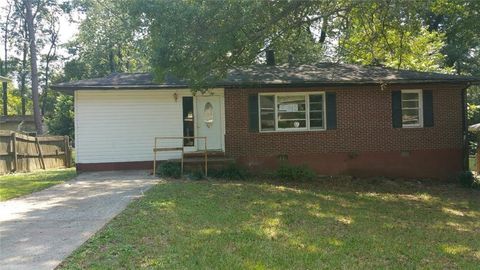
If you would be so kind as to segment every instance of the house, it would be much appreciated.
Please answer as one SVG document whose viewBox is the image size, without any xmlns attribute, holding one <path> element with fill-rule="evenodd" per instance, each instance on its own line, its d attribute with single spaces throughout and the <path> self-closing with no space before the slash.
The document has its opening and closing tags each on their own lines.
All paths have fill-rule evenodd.
<svg viewBox="0 0 480 270">
<path fill-rule="evenodd" d="M 36 129 L 34 120 L 33 115 L 8 115 L 8 104 L 7 87 L 7 83 L 12 81 L 11 79 L 6 77 L 0 76 L 0 81 L 2 84 L 2 115 L 0 115 L 0 130 L 7 130 L 23 132 L 32 135 L 36 134 Z M 45 123 L 44 125 L 44 130 L 46 130 Z"/>
<path fill-rule="evenodd" d="M 465 89 L 480 82 L 479 78 L 432 73 L 396 70 L 379 67 L 332 63 L 321 63 L 314 65 L 287 66 L 261 65 L 229 70 L 226 77 L 205 93 L 193 94 L 186 84 L 168 77 L 163 83 L 155 83 L 151 74 L 115 74 L 102 78 L 56 84 L 55 89 L 73 95 L 75 100 L 75 139 L 78 170 L 152 169 L 154 136 L 206 136 L 208 150 L 221 152 L 252 170 L 272 169 L 282 162 L 307 165 L 322 175 L 346 174 L 362 176 L 377 175 L 396 177 L 418 177 L 448 179 L 464 169 L 465 145 Z M 183 143 L 186 153 L 204 150 L 204 142 L 181 139 L 164 144 L 178 147 Z M 159 160 L 176 159 L 180 153 L 173 151 L 159 155 Z"/>
<path fill-rule="evenodd" d="M 9 116 L 2 115 L 4 116 L 0 116 L 0 130 L 6 130 L 17 131 L 29 134 L 36 134 L 36 128 L 34 120 L 33 115 L 7 115 Z M 44 124 L 44 130 L 46 130 L 46 126 Z"/>
</svg>

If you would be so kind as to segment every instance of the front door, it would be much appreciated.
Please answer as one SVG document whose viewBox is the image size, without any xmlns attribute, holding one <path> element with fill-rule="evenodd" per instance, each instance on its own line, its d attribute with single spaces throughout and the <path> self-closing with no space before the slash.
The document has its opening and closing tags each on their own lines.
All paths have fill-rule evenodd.
<svg viewBox="0 0 480 270">
<path fill-rule="evenodd" d="M 207 137 L 207 150 L 222 150 L 222 130 L 221 107 L 221 98 L 218 96 L 197 96 L 197 119 L 196 123 L 198 132 L 198 136 L 203 137 Z M 203 140 L 198 140 L 197 150 L 202 150 L 206 147 Z"/>
</svg>

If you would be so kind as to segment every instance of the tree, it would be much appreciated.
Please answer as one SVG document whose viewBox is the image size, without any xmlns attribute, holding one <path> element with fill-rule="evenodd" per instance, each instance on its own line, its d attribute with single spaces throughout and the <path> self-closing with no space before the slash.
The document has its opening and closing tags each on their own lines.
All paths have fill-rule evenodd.
<svg viewBox="0 0 480 270">
<path fill-rule="evenodd" d="M 148 60 L 149 49 L 147 40 L 143 38 L 145 29 L 140 29 L 136 18 L 130 16 L 125 5 L 125 0 L 116 1 L 114 0 L 79 0 L 73 2 L 73 10 L 76 10 L 84 14 L 85 18 L 80 24 L 78 37 L 67 45 L 72 56 L 65 66 L 65 69 L 74 68 L 73 66 L 81 67 L 83 76 L 76 75 L 76 79 L 85 78 L 100 77 L 115 72 L 135 72 L 146 71 L 149 69 Z"/>
<path fill-rule="evenodd" d="M 314 62 L 320 60 L 317 54 L 312 54 L 311 58 L 304 57 L 313 51 L 322 52 L 321 46 L 316 46 L 314 37 L 309 31 L 309 27 L 316 23 L 346 10 L 352 4 L 348 1 L 240 1 L 236 0 L 218 1 L 174 1 L 144 0 L 140 1 L 130 0 L 129 4 L 132 18 L 138 18 L 141 28 L 148 29 L 148 36 L 152 49 L 151 65 L 155 72 L 157 80 L 163 80 L 165 75 L 172 74 L 184 77 L 193 87 L 207 84 L 215 79 L 224 75 L 228 69 L 234 66 L 250 65 L 257 62 L 258 56 L 264 52 L 267 47 L 276 48 L 281 61 L 288 62 L 288 55 L 296 56 L 299 62 L 309 61 Z M 295 48 L 299 51 L 283 52 L 288 48 Z M 320 43 L 325 39 L 317 39 Z"/>
<path fill-rule="evenodd" d="M 32 92 L 33 110 L 34 118 L 37 134 L 42 135 L 43 133 L 42 121 L 42 117 L 40 109 L 39 98 L 38 82 L 37 59 L 36 34 L 34 26 L 34 19 L 32 11 L 32 5 L 31 0 L 24 0 L 26 9 L 26 19 L 29 36 L 30 54 L 31 74 L 32 88 Z"/>
<path fill-rule="evenodd" d="M 444 46 L 444 35 L 435 31 L 430 31 L 423 25 L 422 18 L 418 15 L 425 9 L 429 9 L 428 5 L 406 0 L 392 1 L 369 1 L 361 2 L 350 10 L 346 15 L 349 25 L 342 32 L 339 43 L 342 56 L 346 61 L 368 65 L 376 65 L 380 64 L 397 69 L 408 69 L 422 71 L 449 71 L 444 64 L 444 56 L 441 51 Z"/>
<path fill-rule="evenodd" d="M 56 104 L 55 108 L 51 116 L 48 117 L 46 122 L 49 130 L 51 134 L 60 135 L 67 135 L 73 138 L 74 136 L 74 116 L 73 101 L 73 97 L 65 95 L 58 95 Z"/>
<path fill-rule="evenodd" d="M 2 75 L 6 76 L 8 73 L 8 51 L 9 31 L 9 27 L 10 23 L 13 4 L 9 1 L 7 1 L 7 13 L 5 17 L 5 21 L 3 23 L 3 28 L 4 50 L 4 60 L 2 64 L 0 60 L 0 75 Z M 8 115 L 8 111 L 7 107 L 8 101 L 7 87 L 7 82 L 2 82 L 2 95 L 3 109 L 3 113 L 4 115 Z"/>
<path fill-rule="evenodd" d="M 41 111 L 42 115 L 45 115 L 48 103 L 49 85 L 51 74 L 50 66 L 52 61 L 57 60 L 57 50 L 59 30 L 58 12 L 60 12 L 60 8 L 56 8 L 48 13 L 46 17 L 47 24 L 46 22 L 47 27 L 44 31 L 49 45 L 47 53 L 43 57 L 45 62 L 44 71 L 44 83 L 42 97 L 42 104 Z"/>
<path fill-rule="evenodd" d="M 444 0 L 420 1 L 401 0 L 351 1 L 247 1 L 229 0 L 220 2 L 200 1 L 124 0 L 129 7 L 130 17 L 137 18 L 141 29 L 147 29 L 152 51 L 150 64 L 156 75 L 156 79 L 160 81 L 168 74 L 180 75 L 193 86 L 205 85 L 224 75 L 230 67 L 259 63 L 266 48 L 275 48 L 278 62 L 297 64 L 322 61 L 324 59 L 365 64 L 383 65 L 398 69 L 451 72 L 451 65 L 446 61 L 444 50 L 448 46 L 449 32 L 433 28 L 428 23 L 432 13 L 451 12 L 456 9 L 439 8 L 447 5 Z M 458 9 L 463 11 L 474 6 L 471 0 L 455 0 Z M 478 29 L 462 24 L 462 26 L 474 31 Z M 465 16 L 476 18 L 473 11 Z"/>
<path fill-rule="evenodd" d="M 21 115 L 22 113 L 22 101 L 19 89 L 16 88 L 13 83 L 9 83 L 8 85 L 7 96 L 8 94 L 7 103 L 8 115 Z M 27 101 L 27 108 L 31 108 L 32 104 L 31 100 L 29 98 Z M 3 102 L 4 101 L 0 100 L 0 103 L 3 107 Z M 31 110 L 27 110 L 27 113 L 31 113 Z"/>
<path fill-rule="evenodd" d="M 446 54 L 445 64 L 450 67 L 454 68 L 457 74 L 469 74 L 480 75 L 480 30 L 480 1 L 476 0 L 459 0 L 441 1 L 433 1 L 430 9 L 426 11 L 425 19 L 430 31 L 437 31 L 445 35 L 445 45 L 442 49 L 442 53 Z"/>
</svg>

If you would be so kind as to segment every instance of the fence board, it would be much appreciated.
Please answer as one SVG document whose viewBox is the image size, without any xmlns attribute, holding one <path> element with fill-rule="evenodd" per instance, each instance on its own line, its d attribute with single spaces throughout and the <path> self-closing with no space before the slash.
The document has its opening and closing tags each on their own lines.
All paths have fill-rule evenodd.
<svg viewBox="0 0 480 270">
<path fill-rule="evenodd" d="M 0 130 L 0 174 L 15 172 L 28 172 L 41 169 L 50 169 L 55 168 L 70 167 L 71 152 L 69 142 L 68 136 L 45 136 L 33 137 L 17 132 Z"/>
</svg>

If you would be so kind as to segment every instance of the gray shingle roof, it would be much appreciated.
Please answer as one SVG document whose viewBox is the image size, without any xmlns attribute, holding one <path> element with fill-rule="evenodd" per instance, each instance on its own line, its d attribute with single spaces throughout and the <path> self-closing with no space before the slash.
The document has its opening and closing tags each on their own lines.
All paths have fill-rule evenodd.
<svg viewBox="0 0 480 270">
<path fill-rule="evenodd" d="M 428 72 L 421 72 L 402 70 L 398 70 L 382 67 L 367 66 L 333 63 L 321 63 L 314 65 L 304 65 L 296 66 L 282 65 L 274 66 L 258 65 L 233 69 L 229 70 L 225 79 L 216 82 L 213 86 L 220 87 L 253 86 L 286 85 L 316 85 L 357 84 L 402 83 L 480 83 L 480 78 Z M 53 86 L 54 89 L 68 91 L 82 89 L 154 89 L 187 88 L 188 84 L 170 76 L 160 83 L 154 82 L 152 75 L 147 73 L 115 73 L 106 77 L 62 83 Z"/>
</svg>

